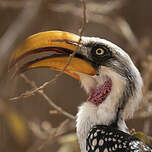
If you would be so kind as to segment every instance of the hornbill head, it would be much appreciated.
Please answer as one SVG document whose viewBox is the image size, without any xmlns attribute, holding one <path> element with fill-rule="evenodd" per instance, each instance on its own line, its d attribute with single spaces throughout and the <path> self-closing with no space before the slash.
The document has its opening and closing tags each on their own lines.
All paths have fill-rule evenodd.
<svg viewBox="0 0 152 152">
<path fill-rule="evenodd" d="M 17 63 L 26 57 L 31 55 L 40 53 L 45 52 L 54 52 L 54 54 L 49 56 L 38 58 L 27 63 L 22 66 L 18 69 L 17 73 L 21 73 L 28 70 L 36 68 L 47 67 L 58 71 L 62 71 L 65 65 L 67 64 L 69 56 L 76 50 L 76 53 L 71 62 L 64 72 L 69 75 L 81 81 L 81 83 L 84 88 L 89 95 L 89 97 L 85 103 L 80 106 L 78 114 L 77 123 L 77 131 L 80 143 L 81 143 L 81 148 L 84 149 L 85 141 L 88 132 L 91 126 L 98 124 L 111 125 L 125 131 L 125 124 L 123 120 L 127 118 L 132 116 L 142 96 L 142 79 L 139 72 L 131 60 L 127 53 L 120 48 L 114 44 L 106 40 L 94 37 L 82 37 L 80 43 L 79 41 L 80 37 L 74 34 L 66 32 L 60 31 L 50 31 L 46 32 L 42 32 L 34 35 L 25 40 L 17 49 L 13 55 L 11 59 L 10 67 L 13 67 Z"/>
</svg>

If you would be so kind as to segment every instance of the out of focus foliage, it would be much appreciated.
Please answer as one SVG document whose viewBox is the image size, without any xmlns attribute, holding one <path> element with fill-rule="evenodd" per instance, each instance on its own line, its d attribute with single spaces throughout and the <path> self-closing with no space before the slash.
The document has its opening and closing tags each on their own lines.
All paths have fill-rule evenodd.
<svg viewBox="0 0 152 152">
<path fill-rule="evenodd" d="M 58 151 L 56 152 L 80 152 L 80 150 L 76 134 L 74 133 L 72 134 L 65 135 L 59 138 L 58 141 L 61 146 L 60 147 Z"/>
</svg>

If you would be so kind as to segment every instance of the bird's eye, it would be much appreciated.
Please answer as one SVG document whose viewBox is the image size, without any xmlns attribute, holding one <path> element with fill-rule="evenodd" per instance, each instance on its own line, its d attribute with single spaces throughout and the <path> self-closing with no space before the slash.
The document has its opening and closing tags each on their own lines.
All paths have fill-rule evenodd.
<svg viewBox="0 0 152 152">
<path fill-rule="evenodd" d="M 97 44 L 93 46 L 91 50 L 90 55 L 91 58 L 96 64 L 100 64 L 104 62 L 105 63 L 108 59 L 112 57 L 112 54 L 110 50 L 107 46 L 103 45 L 99 45 L 99 43 L 97 46 Z"/>
<path fill-rule="evenodd" d="M 104 50 L 102 48 L 98 48 L 97 50 L 96 48 L 96 55 L 103 55 L 104 54 Z"/>
</svg>

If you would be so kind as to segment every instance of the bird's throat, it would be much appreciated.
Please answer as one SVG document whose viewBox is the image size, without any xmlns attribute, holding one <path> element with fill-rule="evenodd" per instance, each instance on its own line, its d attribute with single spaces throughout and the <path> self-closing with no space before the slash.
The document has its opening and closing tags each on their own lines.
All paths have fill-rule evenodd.
<svg viewBox="0 0 152 152">
<path fill-rule="evenodd" d="M 112 88 L 112 80 L 108 77 L 107 77 L 103 85 L 98 86 L 96 89 L 92 90 L 88 99 L 88 101 L 96 105 L 97 106 L 103 102 L 107 97 L 110 93 Z"/>
</svg>

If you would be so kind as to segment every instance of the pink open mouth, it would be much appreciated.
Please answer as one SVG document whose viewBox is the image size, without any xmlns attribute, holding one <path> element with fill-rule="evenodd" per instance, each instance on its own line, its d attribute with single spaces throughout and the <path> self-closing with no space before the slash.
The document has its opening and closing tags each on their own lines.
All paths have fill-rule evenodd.
<svg viewBox="0 0 152 152">
<path fill-rule="evenodd" d="M 88 101 L 96 105 L 96 106 L 102 103 L 107 97 L 110 93 L 112 88 L 112 80 L 108 77 L 107 77 L 103 85 L 98 86 L 96 89 L 92 90 L 90 95 L 88 99 Z"/>
</svg>

